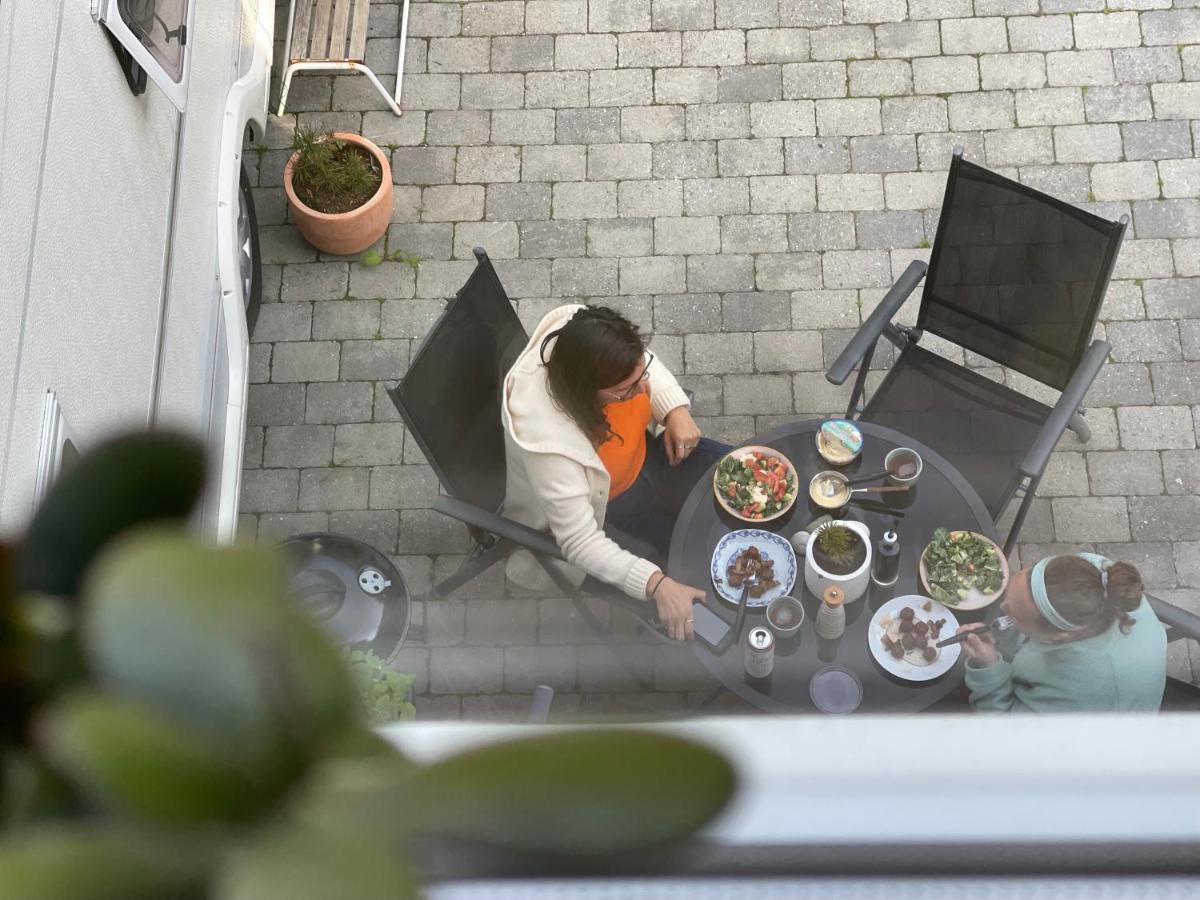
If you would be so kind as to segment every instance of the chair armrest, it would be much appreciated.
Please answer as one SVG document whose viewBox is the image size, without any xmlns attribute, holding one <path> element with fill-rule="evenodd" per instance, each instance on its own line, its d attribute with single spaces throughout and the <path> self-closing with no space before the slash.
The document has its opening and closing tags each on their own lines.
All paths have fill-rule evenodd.
<svg viewBox="0 0 1200 900">
<path fill-rule="evenodd" d="M 1086 394 L 1103 365 L 1111 349 L 1107 341 L 1095 340 L 1087 349 L 1071 378 L 1027 453 L 1021 466 L 1021 474 L 1031 478 L 1039 477 L 1044 470 L 1050 456 L 1073 416 L 1080 408 Z"/>
<path fill-rule="evenodd" d="M 1175 631 L 1174 635 L 1169 636 L 1171 640 L 1183 638 L 1200 640 L 1200 615 L 1196 614 L 1155 597 L 1147 595 L 1147 599 L 1159 620 L 1170 631 Z"/>
<path fill-rule="evenodd" d="M 831 384 L 842 385 L 907 299 L 928 269 L 927 263 L 915 259 L 909 265 L 827 371 L 826 378 Z"/>
<path fill-rule="evenodd" d="M 436 511 L 469 525 L 504 538 L 537 554 L 562 561 L 566 559 L 552 537 L 509 519 L 456 499 L 440 495 L 435 501 L 433 507 Z"/>
</svg>

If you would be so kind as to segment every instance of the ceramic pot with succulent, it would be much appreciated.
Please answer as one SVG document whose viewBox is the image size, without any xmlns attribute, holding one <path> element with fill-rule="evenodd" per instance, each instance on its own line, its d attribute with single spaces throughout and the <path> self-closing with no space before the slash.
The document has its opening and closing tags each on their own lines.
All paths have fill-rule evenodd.
<svg viewBox="0 0 1200 900">
<path fill-rule="evenodd" d="M 870 530 L 864 523 L 845 520 L 834 520 L 809 532 L 799 532 L 793 539 L 794 546 L 802 546 L 805 559 L 805 585 L 815 597 L 821 597 L 827 587 L 834 586 L 843 591 L 844 603 L 851 603 L 862 597 L 869 585 L 872 551 Z"/>
<path fill-rule="evenodd" d="M 369 247 L 385 234 L 391 219 L 393 208 L 393 185 L 387 154 L 367 138 L 347 132 L 319 132 L 301 127 L 295 132 L 292 155 L 284 170 L 284 187 L 293 221 L 303 237 L 322 252 L 335 255 L 357 254 Z"/>
</svg>

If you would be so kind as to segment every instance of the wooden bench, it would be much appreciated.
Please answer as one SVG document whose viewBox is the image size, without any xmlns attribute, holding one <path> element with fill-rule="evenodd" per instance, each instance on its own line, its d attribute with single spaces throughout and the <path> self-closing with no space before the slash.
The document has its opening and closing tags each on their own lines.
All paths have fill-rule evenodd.
<svg viewBox="0 0 1200 900">
<path fill-rule="evenodd" d="M 283 115 L 292 78 L 297 71 L 327 70 L 345 70 L 361 72 L 367 76 L 397 116 L 402 114 L 399 104 L 403 77 L 410 0 L 402 1 L 400 35 L 395 94 L 389 94 L 372 70 L 365 65 L 370 0 L 290 0 L 287 48 L 288 61 L 283 76 L 278 115 Z"/>
</svg>

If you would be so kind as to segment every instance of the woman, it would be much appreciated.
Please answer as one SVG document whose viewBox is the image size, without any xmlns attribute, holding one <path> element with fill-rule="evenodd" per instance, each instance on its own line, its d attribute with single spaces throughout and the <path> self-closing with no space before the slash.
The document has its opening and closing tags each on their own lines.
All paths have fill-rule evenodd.
<svg viewBox="0 0 1200 900">
<path fill-rule="evenodd" d="M 587 574 L 623 589 L 630 596 L 656 603 L 659 618 L 675 640 L 692 637 L 692 603 L 704 598 L 704 591 L 667 578 L 662 569 L 677 512 L 697 478 L 729 448 L 703 438 L 690 413 L 687 396 L 664 365 L 647 352 L 635 326 L 617 312 L 601 307 L 563 306 L 545 315 L 505 379 L 502 407 L 507 463 L 506 515 L 534 529 L 551 532 L 570 565 L 559 569 L 577 586 Z M 519 549 L 508 560 L 507 571 L 512 580 L 529 588 L 549 590 L 554 584 L 530 553 Z M 646 430 L 652 420 L 664 426 L 661 435 L 651 440 Z"/>
<path fill-rule="evenodd" d="M 972 706 L 979 711 L 1156 711 L 1161 703 L 1166 679 L 1166 632 L 1144 597 L 1140 573 L 1131 565 L 1088 553 L 1044 559 L 1012 577 L 1001 610 L 1015 620 L 1016 629 L 1025 640 L 1009 663 L 1002 658 L 989 636 L 970 636 L 963 642 L 967 655 L 966 679 Z M 973 625 L 960 628 L 959 632 L 983 627 Z"/>
</svg>

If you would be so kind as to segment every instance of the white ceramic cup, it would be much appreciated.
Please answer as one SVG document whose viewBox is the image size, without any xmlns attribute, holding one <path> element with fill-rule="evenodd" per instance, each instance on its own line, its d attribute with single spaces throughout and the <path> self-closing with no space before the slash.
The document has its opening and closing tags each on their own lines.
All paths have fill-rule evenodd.
<svg viewBox="0 0 1200 900">
<path fill-rule="evenodd" d="M 884 460 L 884 466 L 889 472 L 886 480 L 895 485 L 913 485 L 918 481 L 923 471 L 923 461 L 919 453 L 911 448 L 903 447 L 897 447 L 887 453 Z M 904 457 L 912 459 L 916 464 L 916 473 L 906 478 L 891 474 L 891 462 L 898 457 Z"/>
</svg>

